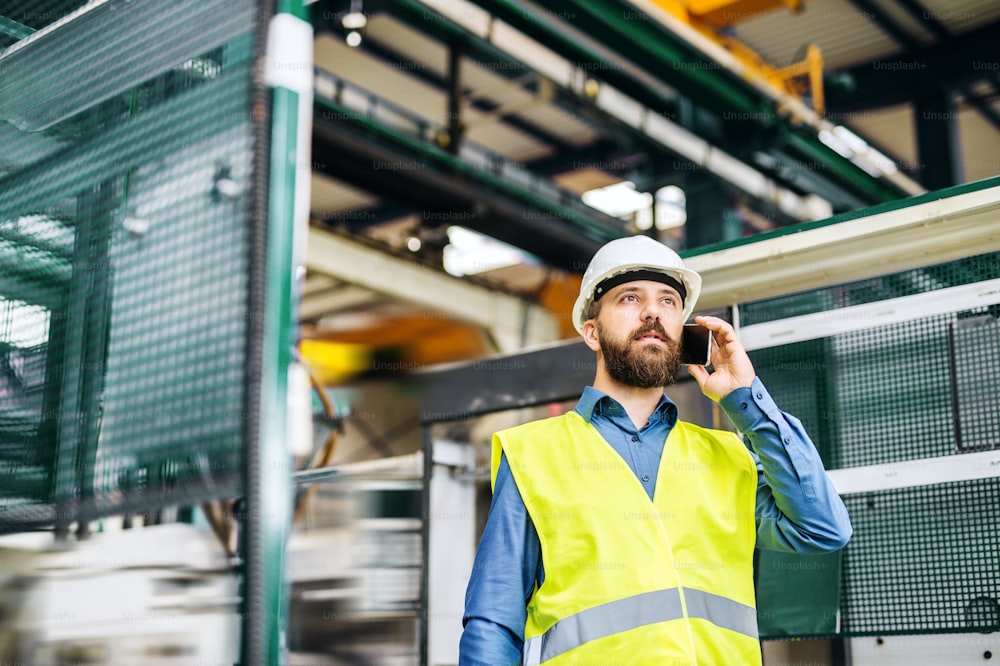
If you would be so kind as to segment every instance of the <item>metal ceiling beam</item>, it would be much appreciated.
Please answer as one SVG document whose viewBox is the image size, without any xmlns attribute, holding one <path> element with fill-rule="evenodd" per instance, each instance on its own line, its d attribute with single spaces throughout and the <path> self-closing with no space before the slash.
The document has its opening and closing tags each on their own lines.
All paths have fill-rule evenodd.
<svg viewBox="0 0 1000 666">
<path fill-rule="evenodd" d="M 997 35 L 1000 30 L 1000 20 L 962 34 L 952 41 L 918 49 L 906 54 L 859 65 L 846 71 L 853 83 L 853 91 L 839 96 L 828 96 L 828 109 L 834 113 L 843 113 L 908 103 L 915 99 L 933 94 L 943 89 L 963 85 L 992 76 L 995 72 L 983 69 L 983 63 L 996 62 Z"/>
<path fill-rule="evenodd" d="M 476 21 L 470 30 L 478 38 L 515 57 L 523 58 L 527 64 L 576 96 L 584 112 L 593 107 L 593 113 L 611 117 L 642 136 L 644 141 L 657 144 L 650 153 L 674 155 L 694 169 L 705 169 L 724 182 L 736 185 L 758 202 L 777 201 L 796 219 L 810 219 L 823 216 L 825 203 L 804 198 L 739 160 L 674 120 L 678 115 L 673 108 L 682 98 L 654 75 L 609 52 L 593 39 L 571 28 L 582 49 L 596 49 L 590 61 L 596 64 L 592 67 L 562 53 L 532 48 L 533 43 L 551 45 L 548 36 L 528 35 L 525 31 L 513 30 L 500 20 L 487 17 L 487 21 Z M 606 82 L 593 86 L 597 81 L 587 69 L 609 71 L 632 83 L 631 88 L 641 92 L 641 101 L 631 97 Z M 468 25 L 469 14 L 444 5 L 435 5 L 441 12 L 430 12 L 430 21 Z M 566 25 L 549 26 L 560 39 Z M 871 179 L 864 175 L 863 183 L 872 186 Z M 405 5 L 409 0 L 398 0 Z"/>
<path fill-rule="evenodd" d="M 494 74 L 512 81 L 536 73 L 520 61 L 509 56 L 489 42 L 448 20 L 419 1 L 411 0 L 365 0 L 365 10 L 370 13 L 386 13 L 444 44 L 459 44 L 463 47 L 467 58 L 482 65 Z M 607 129 L 607 119 L 591 116 L 586 113 L 581 114 L 580 98 L 557 86 L 552 103 L 561 109 L 570 113 L 596 130 Z M 324 0 L 320 6 L 331 4 L 331 0 Z M 533 92 L 528 84 L 526 90 Z M 330 12 L 316 12 L 321 15 Z"/>
<path fill-rule="evenodd" d="M 363 47 L 366 53 L 370 53 L 385 63 L 391 62 L 402 64 L 401 71 L 431 85 L 442 92 L 446 92 L 449 87 L 448 80 L 426 67 L 418 66 L 410 60 L 397 51 L 386 45 L 377 43 L 372 38 L 363 42 Z M 529 121 L 514 115 L 501 115 L 498 120 L 535 139 L 552 147 L 557 151 L 570 150 L 571 146 L 558 137 Z M 470 96 L 473 90 L 463 89 L 464 98 L 470 106 L 478 111 L 486 113 L 495 111 L 500 105 Z"/>
<path fill-rule="evenodd" d="M 552 156 L 525 162 L 525 166 L 533 172 L 543 175 L 550 176 L 581 169 L 594 168 L 625 179 L 634 167 L 632 162 L 613 156 L 617 153 L 625 152 L 618 142 L 602 139 L 581 147 L 568 147 Z M 653 146 L 644 146 L 627 152 L 640 153 L 654 152 Z"/>
<path fill-rule="evenodd" d="M 672 109 L 681 95 L 716 113 L 728 111 L 734 114 L 765 111 L 765 106 L 754 92 L 742 82 L 731 81 L 712 72 L 712 63 L 691 47 L 661 30 L 652 22 L 631 20 L 628 12 L 639 13 L 629 5 L 601 0 L 578 2 L 574 0 L 538 0 L 543 10 L 515 0 L 477 0 L 477 4 L 495 16 L 565 57 L 598 80 L 604 81 L 638 99 L 643 99 L 658 109 Z M 673 89 L 674 100 L 659 94 L 653 101 L 648 86 L 629 71 L 629 67 L 638 67 Z M 564 22 L 592 39 L 594 44 L 586 44 L 562 26 Z M 606 47 L 609 54 L 603 55 L 594 50 L 595 43 Z M 613 55 L 620 55 L 614 61 L 608 58 Z"/>
<path fill-rule="evenodd" d="M 331 227 L 342 227 L 352 232 L 375 225 L 396 220 L 412 215 L 419 215 L 420 211 L 412 207 L 394 202 L 381 201 L 376 204 L 366 208 L 338 211 L 330 211 L 317 214 L 314 210 L 311 215 L 312 219 Z M 317 166 L 321 170 L 326 168 L 326 164 Z"/>
<path fill-rule="evenodd" d="M 303 295 L 299 315 L 302 322 L 310 322 L 332 312 L 357 309 L 363 307 L 369 307 L 377 303 L 382 303 L 386 300 L 384 295 L 373 292 L 365 288 L 349 284 L 341 284 L 330 289 L 310 294 Z"/>
<path fill-rule="evenodd" d="M 687 129 L 680 133 L 713 137 L 699 154 L 704 157 L 705 151 L 715 153 L 715 141 L 721 138 L 717 129 L 723 126 L 730 130 L 737 125 L 747 125 L 747 132 L 758 134 L 766 130 L 755 122 L 721 121 L 711 111 L 697 106 L 665 85 L 661 81 L 631 65 L 626 65 L 618 82 L 621 86 L 654 101 L 656 111 L 649 111 Z M 445 12 L 428 11 L 427 7 L 410 0 L 398 0 L 390 4 L 376 3 L 373 11 L 390 11 L 393 15 L 441 41 L 462 40 L 470 56 L 482 61 L 490 57 L 503 66 L 490 68 L 509 77 L 516 77 L 530 71 L 517 58 L 519 53 L 493 43 L 492 38 L 463 28 L 449 19 Z M 562 108 L 569 107 L 576 117 L 596 125 L 598 129 L 624 145 L 635 145 L 636 150 L 645 150 L 652 154 L 663 154 L 665 150 L 686 164 L 690 158 L 683 150 L 679 153 L 661 140 L 654 139 L 647 127 L 636 125 L 634 121 L 611 114 L 583 90 L 581 79 L 578 87 L 566 88 L 567 83 L 556 76 L 556 104 Z M 827 183 L 827 190 L 834 189 L 840 192 L 838 201 L 861 198 L 864 203 L 899 196 L 883 190 L 866 175 L 851 167 L 858 179 L 854 181 L 836 181 L 837 176 L 828 170 L 821 176 Z M 766 206 L 774 198 L 771 194 L 761 197 L 754 191 L 750 191 L 759 206 Z M 595 68 L 596 76 L 603 77 L 608 74 L 608 68 Z M 539 65 L 536 70 L 551 78 L 552 71 Z M 843 159 L 831 150 L 827 154 L 837 161 Z M 728 182 L 726 175 L 715 173 L 716 177 Z M 688 164 L 686 168 L 701 168 L 705 165 Z M 759 173 L 754 179 L 763 180 L 768 176 Z M 783 134 L 774 127 L 777 138 Z M 567 67 L 573 64 L 564 60 Z"/>
<path fill-rule="evenodd" d="M 952 36 L 950 32 L 933 14 L 929 12 L 916 0 L 895 0 L 898 5 L 904 8 L 911 17 L 920 23 L 933 34 L 941 42 L 949 40 Z"/>
<path fill-rule="evenodd" d="M 625 233 L 624 222 L 583 205 L 575 195 L 565 192 L 566 200 L 560 203 L 541 195 L 531 184 L 515 183 L 499 175 L 476 167 L 434 146 L 386 127 L 317 95 L 313 142 L 314 163 L 325 163 L 321 172 L 392 199 L 424 209 L 428 221 L 446 220 L 476 230 L 535 254 L 550 265 L 579 273 L 600 245 Z"/>
<path fill-rule="evenodd" d="M 411 0 L 394 0 L 390 2 L 376 0 L 375 4 L 365 6 L 375 8 L 374 11 L 384 11 L 445 43 L 459 42 L 463 45 L 469 58 L 483 65 L 490 71 L 512 81 L 536 72 L 516 57 L 512 57 L 489 41 L 451 22 L 437 12 L 430 11 L 422 3 Z M 633 128 L 601 113 L 591 111 L 592 99 L 582 97 L 575 92 L 557 85 L 552 103 L 598 131 L 605 133 L 628 133 L 641 142 L 645 142 L 652 148 L 660 150 L 660 146 Z M 700 120 L 711 115 L 709 111 L 697 105 L 676 91 L 670 90 L 670 96 L 660 96 L 661 105 L 658 112 L 668 118 L 675 119 L 681 116 L 682 107 L 689 110 L 690 120 L 677 120 L 682 125 L 701 134 L 709 130 L 700 126 Z M 618 83 L 623 84 L 623 91 L 630 85 L 636 90 L 649 92 L 648 82 L 636 82 L 624 78 Z M 531 92 L 530 84 L 524 87 Z"/>
<path fill-rule="evenodd" d="M 730 122 L 746 117 L 753 126 L 776 126 L 781 129 L 780 136 L 798 139 L 787 143 L 787 148 L 796 150 L 804 144 L 811 149 L 805 161 L 820 159 L 827 177 L 869 202 L 892 200 L 906 193 L 886 179 L 874 179 L 849 160 L 823 145 L 815 128 L 796 126 L 776 112 L 776 102 L 720 64 L 713 61 L 653 19 L 643 21 L 626 18 L 631 14 L 639 13 L 635 5 L 615 0 L 571 1 L 539 0 L 544 9 L 531 11 L 526 4 L 512 0 L 478 0 L 478 4 L 519 30 L 601 80 L 630 95 L 654 111 L 674 106 L 677 100 L 664 96 L 663 92 L 648 84 L 648 78 L 667 83 Z M 571 29 L 552 17 L 566 16 L 572 12 Z M 573 31 L 583 31 L 589 39 L 585 41 L 576 37 Z M 594 43 L 609 54 L 604 57 L 593 49 Z"/>
<path fill-rule="evenodd" d="M 939 21 L 933 14 L 927 11 L 915 0 L 896 0 L 897 4 L 903 7 L 914 19 L 919 21 L 942 43 L 952 40 L 953 36 L 946 26 Z M 990 105 L 988 100 L 984 100 L 973 91 L 971 85 L 961 86 L 961 92 L 970 105 L 984 118 L 1000 132 L 1000 114 Z"/>
<path fill-rule="evenodd" d="M 958 125 L 955 96 L 951 90 L 945 90 L 914 101 L 913 114 L 918 159 L 921 166 L 920 180 L 928 189 L 937 190 L 956 185 L 963 181 L 960 145 L 958 137 Z"/>
<path fill-rule="evenodd" d="M 306 269 L 342 280 L 398 301 L 406 302 L 448 318 L 481 326 L 489 331 L 502 351 L 511 351 L 528 345 L 545 343 L 558 338 L 559 327 L 554 315 L 544 308 L 529 301 L 480 286 L 419 264 L 414 261 L 393 256 L 369 246 L 311 227 L 307 244 Z"/>
<path fill-rule="evenodd" d="M 906 30 L 903 26 L 890 16 L 885 13 L 880 6 L 871 0 L 849 0 L 849 2 L 860 10 L 862 14 L 907 51 L 919 50 L 921 43 Z"/>
</svg>

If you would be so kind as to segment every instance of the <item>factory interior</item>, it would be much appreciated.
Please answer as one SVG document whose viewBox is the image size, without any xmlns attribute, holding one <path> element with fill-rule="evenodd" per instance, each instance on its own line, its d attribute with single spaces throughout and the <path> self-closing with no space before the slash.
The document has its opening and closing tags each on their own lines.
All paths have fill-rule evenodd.
<svg viewBox="0 0 1000 666">
<path fill-rule="evenodd" d="M 764 666 L 970 666 L 1000 659 L 1000 2 L 981 0 L 0 0 L 0 666 L 271 666 L 457 666 L 469 580 L 490 507 L 494 432 L 573 410 L 597 367 L 571 316 L 589 261 L 610 240 L 645 235 L 675 251 L 703 279 L 695 313 L 729 321 L 778 406 L 801 421 L 850 517 L 853 535 L 844 548 L 816 555 L 756 549 L 753 575 L 760 654 Z M 685 371 L 665 390 L 684 422 L 736 433 L 734 423 Z"/>
</svg>

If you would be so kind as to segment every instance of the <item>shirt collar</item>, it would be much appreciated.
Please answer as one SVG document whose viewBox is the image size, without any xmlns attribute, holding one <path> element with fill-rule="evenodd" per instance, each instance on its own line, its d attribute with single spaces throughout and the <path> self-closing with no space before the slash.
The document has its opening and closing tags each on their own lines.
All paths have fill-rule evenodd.
<svg viewBox="0 0 1000 666">
<path fill-rule="evenodd" d="M 591 386 L 586 386 L 577 404 L 576 409 L 588 422 L 592 422 L 595 416 L 613 417 L 626 414 L 621 404 L 609 395 Z M 664 394 L 649 418 L 648 423 L 652 424 L 663 421 L 672 427 L 676 423 L 678 416 L 678 409 L 675 403 Z"/>
</svg>

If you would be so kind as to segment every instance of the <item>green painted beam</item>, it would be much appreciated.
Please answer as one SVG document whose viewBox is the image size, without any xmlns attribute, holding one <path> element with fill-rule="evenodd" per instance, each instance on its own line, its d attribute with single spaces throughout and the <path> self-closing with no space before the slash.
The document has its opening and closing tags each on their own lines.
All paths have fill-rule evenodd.
<svg viewBox="0 0 1000 666">
<path fill-rule="evenodd" d="M 873 177 L 851 163 L 816 138 L 815 140 L 789 129 L 783 133 L 782 143 L 802 157 L 804 162 L 832 166 L 829 170 L 828 178 L 837 182 L 860 194 L 869 202 L 878 203 L 892 201 L 900 198 L 901 194 L 889 181 Z M 833 167 L 846 162 L 848 167 Z"/>
<path fill-rule="evenodd" d="M 692 103 L 690 98 L 670 95 L 650 87 L 614 63 L 607 63 L 584 45 L 540 23 L 534 26 L 526 21 L 531 18 L 513 2 L 482 0 L 479 4 L 524 32 L 559 51 L 562 56 L 587 68 L 597 77 L 646 105 L 673 117 L 681 114 L 679 102 Z M 441 42 L 461 44 L 469 58 L 488 64 L 496 64 L 496 71 L 521 74 L 530 70 L 522 63 L 439 13 L 414 0 L 394 0 L 390 3 L 376 0 L 365 6 L 374 12 L 387 12 Z M 826 159 L 842 165 L 845 174 L 838 174 L 832 168 L 809 172 L 816 178 L 820 178 L 839 193 L 834 199 L 860 201 L 860 205 L 897 198 L 901 194 L 894 187 L 886 191 L 865 181 L 869 176 L 832 151 L 828 151 Z M 767 100 L 754 91 L 756 106 L 747 107 L 753 98 L 744 98 L 750 89 L 740 80 L 730 90 L 746 90 L 742 93 L 722 93 L 740 96 L 735 102 L 748 110 L 739 112 L 759 124 L 744 123 L 747 131 L 781 137 L 790 131 Z M 685 57 L 684 66 L 668 67 L 671 72 L 690 71 L 709 81 L 709 72 L 717 79 L 719 66 L 709 63 L 691 50 L 671 49 L 672 57 Z M 718 107 L 719 97 L 712 91 L 706 93 L 707 103 L 718 105 L 714 109 L 699 102 L 693 106 L 701 117 L 719 118 L 721 124 L 731 107 Z M 604 23 L 574 9 L 569 16 L 575 27 L 602 34 Z M 650 153 L 664 150 L 662 145 L 652 141 L 638 130 L 623 123 L 606 128 L 607 132 L 624 132 L 647 144 Z M 621 38 L 624 43 L 645 40 L 662 44 L 656 48 L 668 49 L 664 44 L 677 38 L 664 39 L 662 30 L 658 28 L 654 36 Z M 560 99 L 558 103 L 570 105 L 575 113 L 584 102 L 576 93 L 560 90 L 568 99 Z M 565 16 L 565 9 L 551 12 L 556 16 Z M 625 16 L 625 11 L 611 12 L 611 16 Z M 696 126 L 687 126 L 690 130 L 700 133 Z M 632 25 L 622 20 L 624 29 Z M 817 142 L 816 149 L 826 148 Z"/>
<path fill-rule="evenodd" d="M 268 79 L 270 108 L 264 122 L 270 122 L 269 141 L 261 143 L 255 163 L 255 201 L 249 222 L 255 225 L 251 256 L 256 272 L 252 277 L 250 315 L 253 328 L 251 362 L 259 373 L 249 391 L 245 478 L 247 518 L 244 522 L 244 591 L 241 642 L 241 666 L 287 663 L 288 589 L 285 577 L 287 539 L 291 530 L 294 489 L 291 475 L 294 465 L 288 443 L 291 417 L 288 412 L 289 380 L 297 334 L 297 281 L 296 229 L 307 220 L 296 218 L 296 196 L 307 183 L 302 182 L 296 157 L 305 151 L 312 108 L 301 114 L 302 98 L 312 81 L 293 77 Z M 312 31 L 307 8 L 303 0 L 279 0 L 265 32 L 267 67 L 301 61 L 303 48 L 311 52 Z M 254 103 L 266 103 L 268 96 L 256 89 Z M 266 227 L 260 227 L 258 215 L 264 212 Z"/>
<path fill-rule="evenodd" d="M 314 101 L 319 114 L 325 112 L 345 121 L 356 125 L 363 131 L 383 139 L 395 147 L 401 148 L 423 163 L 459 174 L 523 203 L 528 207 L 539 210 L 544 215 L 551 215 L 565 222 L 584 236 L 601 244 L 622 236 L 624 231 L 609 226 L 605 221 L 611 219 L 595 210 L 593 215 L 588 215 L 578 210 L 561 205 L 535 193 L 529 189 L 468 163 L 464 160 L 418 138 L 405 134 L 365 116 L 358 112 L 341 106 L 330 100 L 317 96 Z"/>
<path fill-rule="evenodd" d="M 266 272 L 267 276 L 264 319 L 264 357 L 262 366 L 260 427 L 259 476 L 259 513 L 253 513 L 260 539 L 258 554 L 263 560 L 255 564 L 263 569 L 263 615 L 267 620 L 266 652 L 269 664 L 282 663 L 288 604 L 284 578 L 285 546 L 291 523 L 291 504 L 293 492 L 290 473 L 292 463 L 287 444 L 288 428 L 287 402 L 289 369 L 296 340 L 296 305 L 293 301 L 295 268 L 293 243 L 296 182 L 296 166 L 294 156 L 298 150 L 297 127 L 299 95 L 295 92 L 280 87 L 273 90 L 272 117 L 271 178 Z"/>
<path fill-rule="evenodd" d="M 540 0 L 547 13 L 527 11 L 517 0 L 476 0 L 478 5 L 568 59 L 593 72 L 595 78 L 606 81 L 653 109 L 662 109 L 666 103 L 662 94 L 650 89 L 615 62 L 608 62 L 560 29 L 558 20 L 549 21 L 544 18 L 564 19 L 623 58 L 725 118 L 725 114 L 749 114 L 764 127 L 777 125 L 791 148 L 820 161 L 826 174 L 836 182 L 850 185 L 856 193 L 875 203 L 893 200 L 906 194 L 890 183 L 877 181 L 851 162 L 823 145 L 812 128 L 796 126 L 775 111 L 774 101 L 754 89 L 722 66 L 708 60 L 678 37 L 653 20 L 640 20 L 635 6 L 620 0 Z"/>
</svg>

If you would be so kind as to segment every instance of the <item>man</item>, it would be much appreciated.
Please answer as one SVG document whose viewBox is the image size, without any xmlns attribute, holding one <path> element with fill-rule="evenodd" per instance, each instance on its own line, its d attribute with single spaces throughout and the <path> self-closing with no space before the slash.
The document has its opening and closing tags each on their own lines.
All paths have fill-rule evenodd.
<svg viewBox="0 0 1000 666">
<path fill-rule="evenodd" d="M 467 592 L 460 661 L 464 665 L 543 664 L 760 665 L 752 573 L 753 547 L 812 553 L 842 549 L 852 533 L 847 513 L 800 421 L 778 409 L 758 378 L 731 325 L 716 317 L 696 317 L 695 321 L 714 332 L 710 372 L 703 366 L 687 367 L 705 395 L 718 403 L 749 442 L 749 448 L 736 434 L 706 429 L 678 420 L 677 406 L 662 393 L 679 372 L 679 341 L 683 325 L 694 309 L 702 281 L 671 249 L 643 235 L 612 241 L 600 249 L 587 268 L 573 313 L 574 325 L 597 356 L 596 376 L 572 412 L 498 432 L 493 438 L 493 500 Z"/>
</svg>

